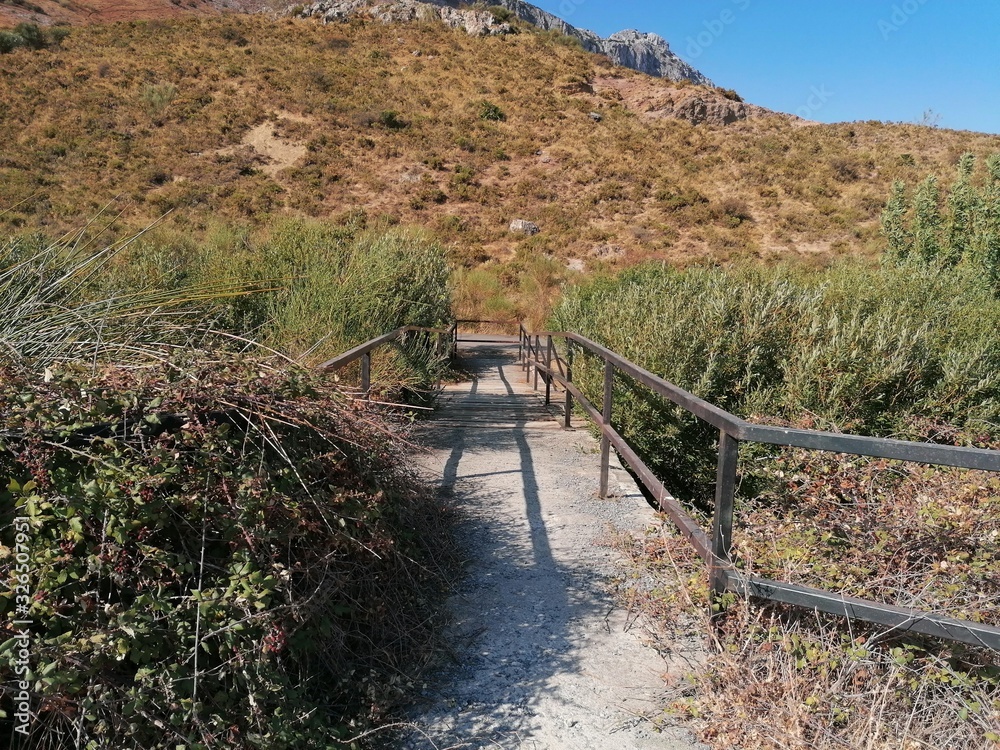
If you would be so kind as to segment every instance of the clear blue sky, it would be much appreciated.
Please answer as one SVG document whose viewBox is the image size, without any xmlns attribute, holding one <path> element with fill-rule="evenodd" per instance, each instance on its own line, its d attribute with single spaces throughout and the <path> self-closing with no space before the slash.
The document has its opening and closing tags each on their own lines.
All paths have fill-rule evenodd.
<svg viewBox="0 0 1000 750">
<path fill-rule="evenodd" d="M 735 89 L 748 101 L 777 110 L 796 113 L 823 122 L 858 120 L 920 121 L 927 110 L 933 110 L 941 127 L 1000 133 L 1000 2 L 996 0 L 534 0 L 535 4 L 577 26 L 591 29 L 604 36 L 628 27 L 658 33 L 668 41 L 675 52 L 722 87 Z"/>
</svg>

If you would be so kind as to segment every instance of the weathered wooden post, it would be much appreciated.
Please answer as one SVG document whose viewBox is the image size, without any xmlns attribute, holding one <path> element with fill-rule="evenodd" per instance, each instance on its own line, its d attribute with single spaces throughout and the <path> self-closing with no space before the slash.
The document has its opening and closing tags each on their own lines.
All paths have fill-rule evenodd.
<svg viewBox="0 0 1000 750">
<path fill-rule="evenodd" d="M 370 380 L 371 358 L 371 353 L 369 352 L 362 355 L 361 368 L 361 389 L 363 398 L 369 398 L 370 392 Z"/>
<path fill-rule="evenodd" d="M 603 418 L 602 427 L 610 427 L 611 421 L 614 378 L 614 365 L 610 360 L 606 360 L 604 371 Z M 609 468 L 610 458 L 610 439 L 602 428 L 601 452 L 600 497 L 605 499 L 608 494 Z"/>
<path fill-rule="evenodd" d="M 552 375 L 551 371 L 553 358 L 553 340 L 550 334 L 547 338 L 546 363 L 549 370 L 545 377 L 545 404 L 548 405 L 551 403 L 551 393 Z"/>
<path fill-rule="evenodd" d="M 573 398 L 569 388 L 567 388 L 565 394 L 564 428 L 571 428 L 571 418 Z M 573 346 L 571 340 L 566 339 L 567 345 L 567 357 L 566 380 L 572 383 L 573 355 Z"/>
<path fill-rule="evenodd" d="M 731 560 L 732 537 L 734 513 L 734 503 L 737 477 L 739 441 L 731 436 L 724 430 L 720 430 L 719 447 L 712 544 L 713 558 L 710 571 L 710 587 L 716 599 L 726 592 L 727 584 L 727 574 L 725 567 Z"/>
<path fill-rule="evenodd" d="M 538 391 L 538 383 L 539 373 L 537 365 L 539 364 L 541 359 L 540 348 L 540 337 L 536 334 L 533 349 L 535 362 L 536 366 L 535 366 L 533 390 Z"/>
</svg>

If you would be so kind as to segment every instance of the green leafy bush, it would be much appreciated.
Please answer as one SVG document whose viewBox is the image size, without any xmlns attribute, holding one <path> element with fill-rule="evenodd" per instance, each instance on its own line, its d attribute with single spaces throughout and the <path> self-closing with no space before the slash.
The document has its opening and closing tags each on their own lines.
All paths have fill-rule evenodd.
<svg viewBox="0 0 1000 750">
<path fill-rule="evenodd" d="M 499 106 L 488 101 L 484 101 L 480 103 L 479 110 L 480 119 L 487 121 L 501 122 L 507 120 L 506 115 Z"/>
<path fill-rule="evenodd" d="M 509 23 L 517 20 L 516 14 L 511 10 L 501 6 L 492 5 L 487 7 L 487 9 L 492 15 L 494 19 L 497 23 Z"/>
<path fill-rule="evenodd" d="M 201 367 L 196 377 L 171 370 L 143 371 L 111 369 L 92 377 L 62 367 L 48 383 L 4 369 L 0 381 L 0 550 L 13 548 L 14 516 L 28 519 L 31 610 L 19 615 L 14 606 L 13 556 L 0 558 L 0 624 L 10 635 L 14 619 L 30 619 L 32 736 L 45 748 L 70 732 L 78 747 L 327 748 L 379 715 L 395 694 L 400 666 L 425 646 L 433 628 L 426 594 L 439 583 L 430 530 L 443 528 L 433 505 L 411 480 L 389 428 L 378 416 L 351 404 L 325 380 L 302 371 L 276 373 L 265 362 Z M 5 683 L 13 679 L 14 644 L 6 638 L 0 651 L 0 675 Z M 4 691 L 0 734 L 11 736 L 10 692 Z"/>
<path fill-rule="evenodd" d="M 379 123 L 384 127 L 391 130 L 400 130 L 408 127 L 408 123 L 400 117 L 399 113 L 393 110 L 384 110 L 379 114 L 378 119 Z"/>
<path fill-rule="evenodd" d="M 57 46 L 69 35 L 69 30 L 64 27 L 56 27 L 46 30 L 33 23 L 20 23 L 12 30 L 0 30 L 0 54 L 8 53 L 18 48 L 23 47 L 36 50 L 45 48 L 49 46 Z"/>
</svg>

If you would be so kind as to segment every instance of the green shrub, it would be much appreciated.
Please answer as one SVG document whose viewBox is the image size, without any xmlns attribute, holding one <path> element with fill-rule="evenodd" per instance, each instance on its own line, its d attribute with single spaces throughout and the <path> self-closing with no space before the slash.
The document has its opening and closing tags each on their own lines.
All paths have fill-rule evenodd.
<svg viewBox="0 0 1000 750">
<path fill-rule="evenodd" d="M 25 363 L 44 366 L 58 360 L 131 362 L 165 357 L 172 349 L 192 344 L 205 323 L 197 305 L 234 293 L 234 288 L 185 288 L 179 283 L 151 287 L 146 276 L 129 288 L 113 283 L 115 260 L 135 238 L 110 245 L 96 252 L 79 249 L 88 245 L 80 237 L 52 243 L 39 236 L 14 237 L 0 244 L 0 364 L 19 366 Z"/>
<path fill-rule="evenodd" d="M 32 49 L 41 49 L 46 46 L 46 38 L 45 33 L 41 30 L 37 24 L 29 23 L 20 23 L 14 29 L 14 33 L 19 36 L 24 40 L 24 45 Z"/>
<path fill-rule="evenodd" d="M 493 15 L 494 20 L 498 23 L 509 23 L 515 21 L 517 17 L 515 13 L 511 10 L 500 6 L 490 6 L 486 9 Z"/>
<path fill-rule="evenodd" d="M 894 262 L 942 266 L 962 264 L 984 271 L 989 286 L 1000 295 L 1000 274 L 997 267 L 997 259 L 1000 255 L 1000 155 L 995 155 L 986 160 L 984 177 L 977 180 L 975 156 L 967 152 L 959 158 L 956 178 L 943 201 L 936 177 L 928 176 L 916 189 L 911 206 L 904 183 L 896 181 L 882 216 L 882 231 L 887 240 L 886 256 Z"/>
<path fill-rule="evenodd" d="M 400 118 L 399 113 L 393 110 L 384 110 L 379 115 L 378 120 L 381 125 L 391 130 L 399 130 L 408 127 L 408 123 L 401 119 Z"/>
<path fill-rule="evenodd" d="M 26 47 L 30 49 L 42 49 L 48 46 L 58 46 L 70 32 L 67 27 L 55 27 L 48 30 L 44 30 L 34 23 L 20 23 L 12 30 L 0 30 L 0 54 L 8 53 L 19 47 Z"/>
<path fill-rule="evenodd" d="M 16 614 L 11 555 L 0 561 L 0 618 L 30 620 L 31 686 L 31 738 L 50 738 L 70 731 L 79 747 L 216 748 L 279 747 L 326 748 L 361 730 L 358 725 L 398 694 L 392 685 L 432 634 L 427 586 L 439 582 L 427 540 L 411 531 L 415 527 L 441 527 L 431 505 L 412 483 L 401 454 L 378 415 L 351 407 L 327 379 L 293 369 L 280 375 L 268 363 L 199 366 L 196 379 L 167 368 L 150 371 L 111 369 L 94 378 L 60 367 L 50 383 L 0 370 L 0 543 L 14 547 L 14 517 L 25 518 L 32 599 L 26 613 Z M 7 640 L 0 648 L 0 679 L 12 684 L 15 642 Z"/>
<path fill-rule="evenodd" d="M 54 26 L 46 31 L 50 45 L 59 46 L 71 33 L 71 28 L 64 26 Z"/>
<path fill-rule="evenodd" d="M 499 122 L 507 120 L 506 115 L 499 106 L 488 101 L 482 101 L 479 107 L 479 115 L 482 120 Z"/>
<path fill-rule="evenodd" d="M 25 46 L 25 40 L 14 32 L 8 31 L 0 30 L 0 54 L 8 53 L 19 47 Z"/>
<path fill-rule="evenodd" d="M 350 347 L 404 325 L 444 327 L 451 318 L 448 284 L 449 269 L 443 248 L 419 232 L 396 228 L 385 231 L 366 231 L 356 226 L 345 227 L 318 221 L 285 218 L 255 231 L 226 225 L 215 226 L 204 245 L 195 251 L 189 261 L 191 279 L 203 284 L 270 286 L 273 291 L 234 299 L 227 304 L 224 325 L 257 338 L 292 357 L 319 362 Z M 393 369 L 392 379 L 410 377 Z M 376 361 L 387 365 L 392 359 L 381 355 Z"/>
<path fill-rule="evenodd" d="M 744 418 L 774 418 L 796 422 L 808 414 L 817 425 L 868 434 L 912 435 L 912 421 L 927 417 L 962 428 L 994 430 L 1000 413 L 1000 305 L 971 273 L 924 268 L 877 268 L 844 264 L 824 273 L 804 274 L 778 268 L 693 269 L 683 273 L 660 266 L 643 266 L 614 278 L 597 279 L 570 290 L 554 314 L 555 329 L 579 331 L 701 397 Z M 643 455 L 686 496 L 706 501 L 714 478 L 714 430 L 643 389 L 622 383 L 614 420 Z M 594 398 L 600 391 L 600 367 L 584 360 L 576 370 Z"/>
<path fill-rule="evenodd" d="M 155 121 L 161 120 L 167 109 L 176 97 L 178 92 L 177 87 L 170 83 L 144 85 L 140 93 L 140 99 L 149 117 Z"/>
</svg>

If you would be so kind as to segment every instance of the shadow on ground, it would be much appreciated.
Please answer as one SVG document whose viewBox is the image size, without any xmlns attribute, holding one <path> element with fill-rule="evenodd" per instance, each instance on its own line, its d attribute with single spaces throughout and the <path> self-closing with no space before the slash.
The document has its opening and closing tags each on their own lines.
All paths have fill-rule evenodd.
<svg viewBox="0 0 1000 750">
<path fill-rule="evenodd" d="M 538 396 L 523 386 L 524 374 L 511 351 L 480 345 L 464 360 L 473 380 L 450 389 L 439 416 L 422 426 L 421 439 L 429 451 L 423 466 L 445 494 L 452 494 L 463 515 L 457 534 L 468 562 L 465 578 L 449 604 L 454 619 L 447 635 L 451 659 L 432 677 L 408 717 L 418 728 L 389 746 L 423 750 L 427 748 L 682 747 L 637 741 L 654 734 L 644 716 L 656 709 L 660 682 L 655 653 L 642 665 L 620 643 L 626 625 L 606 589 L 608 550 L 593 544 L 605 525 L 599 515 L 610 511 L 608 501 L 596 501 L 597 457 L 584 453 L 579 440 L 570 440 Z M 623 637 L 641 648 L 631 634 Z"/>
</svg>

